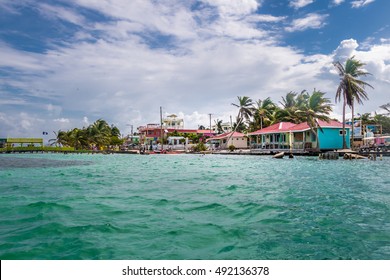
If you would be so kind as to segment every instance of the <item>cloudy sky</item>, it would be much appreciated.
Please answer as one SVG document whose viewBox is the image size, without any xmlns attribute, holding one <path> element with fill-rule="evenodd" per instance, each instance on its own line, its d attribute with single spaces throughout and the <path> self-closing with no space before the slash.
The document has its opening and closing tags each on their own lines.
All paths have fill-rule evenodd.
<svg viewBox="0 0 390 280">
<path fill-rule="evenodd" d="M 53 137 L 53 131 L 86 126 L 100 117 L 118 126 L 123 134 L 130 133 L 130 127 L 159 122 L 159 107 L 163 107 L 164 115 L 174 113 L 184 118 L 186 127 L 195 128 L 199 125 L 209 126 L 209 112 L 213 119 L 227 121 L 238 112 L 231 103 L 237 103 L 237 96 L 248 96 L 255 100 L 271 97 L 277 103 L 287 92 L 317 89 L 326 92 L 333 103 L 339 78 L 331 62 L 338 61 L 343 62 L 352 55 L 366 64 L 366 70 L 373 74 L 365 80 L 375 87 L 368 90 L 370 99 L 356 109 L 361 113 L 378 111 L 379 106 L 390 101 L 390 0 L 159 0 L 0 0 L 0 137 L 42 137 L 42 131 L 49 131 L 47 138 Z M 341 104 L 334 104 L 334 116 L 341 116 Z"/>
</svg>

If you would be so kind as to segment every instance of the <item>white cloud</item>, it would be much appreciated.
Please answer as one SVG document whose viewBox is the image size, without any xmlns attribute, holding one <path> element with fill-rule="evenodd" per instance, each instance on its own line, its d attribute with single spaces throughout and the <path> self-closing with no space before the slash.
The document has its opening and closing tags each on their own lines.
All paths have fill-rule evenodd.
<svg viewBox="0 0 390 280">
<path fill-rule="evenodd" d="M 83 123 L 87 126 L 89 126 L 90 123 L 88 117 L 84 116 L 83 119 Z"/>
<path fill-rule="evenodd" d="M 359 45 L 355 39 L 346 39 L 348 40 L 343 40 L 337 48 L 334 53 L 334 59 L 335 61 L 339 61 L 342 63 L 353 55 L 355 51 L 359 46 Z"/>
<path fill-rule="evenodd" d="M 390 38 L 381 38 L 380 41 L 382 44 L 390 44 Z"/>
<path fill-rule="evenodd" d="M 39 6 L 40 12 L 47 17 L 52 19 L 56 19 L 56 18 L 78 25 L 84 25 L 85 23 L 84 17 L 69 9 L 59 6 L 55 6 L 41 3 Z"/>
<path fill-rule="evenodd" d="M 325 19 L 329 16 L 326 14 L 309 13 L 304 17 L 293 20 L 290 26 L 286 27 L 286 31 L 290 32 L 299 31 L 303 31 L 309 29 L 317 29 L 321 28 L 326 24 Z"/>
<path fill-rule="evenodd" d="M 271 23 L 280 22 L 286 19 L 288 17 L 284 16 L 276 16 L 265 14 L 255 14 L 257 15 L 252 15 L 247 17 L 246 20 L 250 22 L 269 22 Z"/>
<path fill-rule="evenodd" d="M 0 112 L 0 130 L 2 134 L 1 137 L 41 137 L 42 133 L 46 127 L 45 125 L 46 121 L 40 117 L 35 114 L 24 112 L 14 112 L 11 114 Z"/>
<path fill-rule="evenodd" d="M 356 0 L 358 1 L 353 1 L 351 2 L 352 8 L 360 8 L 365 6 L 369 4 L 374 2 L 376 0 Z"/>
<path fill-rule="evenodd" d="M 66 123 L 70 123 L 70 120 L 66 118 L 61 118 L 57 119 L 52 120 L 55 122 Z"/>
<path fill-rule="evenodd" d="M 345 1 L 346 0 L 333 0 L 333 2 L 332 0 L 333 4 L 337 6 L 338 5 L 339 5 Z"/>
<path fill-rule="evenodd" d="M 0 41 L 0 67 L 10 67 L 10 68 L 26 70 L 31 71 L 42 71 L 47 69 L 41 64 L 42 55 L 29 52 L 22 51 L 16 50 Z"/>
<path fill-rule="evenodd" d="M 255 0 L 232 0 L 228 1 L 224 0 L 202 0 L 202 1 L 218 8 L 221 15 L 224 16 L 230 16 L 243 15 L 250 14 L 255 11 L 259 8 L 259 2 Z"/>
<path fill-rule="evenodd" d="M 304 7 L 314 2 L 314 0 L 290 0 L 289 6 L 294 7 L 296 9 L 298 9 Z"/>
<path fill-rule="evenodd" d="M 25 105 L 27 104 L 26 100 L 25 100 L 21 98 L 15 97 L 13 97 L 9 99 L 0 99 L 0 105 Z"/>
</svg>

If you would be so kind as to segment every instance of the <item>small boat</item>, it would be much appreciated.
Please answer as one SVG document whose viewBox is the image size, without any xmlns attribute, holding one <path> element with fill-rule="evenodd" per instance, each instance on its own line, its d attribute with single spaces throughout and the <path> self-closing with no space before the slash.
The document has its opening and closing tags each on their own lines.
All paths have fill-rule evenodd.
<svg viewBox="0 0 390 280">
<path fill-rule="evenodd" d="M 283 158 L 285 154 L 284 152 L 281 152 L 276 154 L 272 157 L 275 158 Z"/>
<path fill-rule="evenodd" d="M 367 159 L 367 157 L 357 154 L 351 153 L 345 153 L 343 157 L 345 159 Z"/>
</svg>

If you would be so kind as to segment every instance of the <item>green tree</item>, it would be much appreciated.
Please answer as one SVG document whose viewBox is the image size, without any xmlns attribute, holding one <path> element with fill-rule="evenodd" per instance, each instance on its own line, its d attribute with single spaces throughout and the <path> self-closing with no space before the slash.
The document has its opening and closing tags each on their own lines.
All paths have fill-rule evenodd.
<svg viewBox="0 0 390 280">
<path fill-rule="evenodd" d="M 325 93 L 320 91 L 314 90 L 312 94 L 305 94 L 304 98 L 301 104 L 299 104 L 299 109 L 295 112 L 301 122 L 307 122 L 313 134 L 315 135 L 317 143 L 318 145 L 318 136 L 317 129 L 323 130 L 319 124 L 318 120 L 320 120 L 328 122 L 330 119 L 329 114 L 332 110 L 331 104 L 329 99 L 324 97 Z"/>
<path fill-rule="evenodd" d="M 280 121 L 285 121 L 295 123 L 299 123 L 303 121 L 301 114 L 297 114 L 298 109 L 299 110 L 304 110 L 305 107 L 308 101 L 309 95 L 306 90 L 304 90 L 299 94 L 295 92 L 290 92 L 286 94 L 286 97 L 282 97 L 282 102 L 279 103 L 282 105 L 282 109 L 278 111 L 275 117 Z"/>
<path fill-rule="evenodd" d="M 345 66 L 338 61 L 334 63 L 340 77 L 340 82 L 336 92 L 335 101 L 339 102 L 343 99 L 343 148 L 347 147 L 346 143 L 345 134 L 345 112 L 347 104 L 352 110 L 352 130 L 353 132 L 354 112 L 354 103 L 356 100 L 359 104 L 363 104 L 363 100 L 368 100 L 368 96 L 366 90 L 365 91 L 366 86 L 373 88 L 371 85 L 358 79 L 371 74 L 361 69 L 365 64 L 358 60 L 356 60 L 353 56 L 345 61 Z"/>
<path fill-rule="evenodd" d="M 269 126 L 271 123 L 272 115 L 273 113 L 276 109 L 276 105 L 270 98 L 270 97 L 265 98 L 267 99 L 256 101 L 255 107 L 253 109 L 253 115 L 252 130 L 262 129 L 264 125 L 265 126 Z"/>
<path fill-rule="evenodd" d="M 240 128 L 240 124 L 243 123 L 245 122 L 243 121 L 249 121 L 252 115 L 253 111 L 253 103 L 252 99 L 246 96 L 240 97 L 239 95 L 238 98 L 238 104 L 234 104 L 234 103 L 231 104 L 239 109 L 237 117 L 236 126 L 235 125 L 236 129 L 234 130 L 235 132 L 237 128 Z"/>
<path fill-rule="evenodd" d="M 224 132 L 222 126 L 222 122 L 224 121 L 220 120 L 217 119 L 216 122 L 214 119 L 214 121 L 216 125 L 217 130 L 217 134 L 220 134 Z"/>
<path fill-rule="evenodd" d="M 68 133 L 70 141 L 71 146 L 73 146 L 76 150 L 88 148 L 89 146 L 88 140 L 87 133 L 85 129 L 81 129 L 75 128 L 72 130 L 68 131 Z"/>
<path fill-rule="evenodd" d="M 91 144 L 95 144 L 98 148 L 100 148 L 104 146 L 109 145 L 111 138 L 111 129 L 110 127 L 105 120 L 99 119 L 92 124 L 87 128 L 88 137 Z"/>
<path fill-rule="evenodd" d="M 386 110 L 387 111 L 386 115 L 390 115 L 390 102 L 386 104 L 380 106 L 380 108 Z"/>
<path fill-rule="evenodd" d="M 59 130 L 58 132 L 53 132 L 55 136 L 55 138 L 48 141 L 52 147 L 54 145 L 57 146 L 69 146 L 69 138 L 66 132 L 66 131 Z"/>
</svg>

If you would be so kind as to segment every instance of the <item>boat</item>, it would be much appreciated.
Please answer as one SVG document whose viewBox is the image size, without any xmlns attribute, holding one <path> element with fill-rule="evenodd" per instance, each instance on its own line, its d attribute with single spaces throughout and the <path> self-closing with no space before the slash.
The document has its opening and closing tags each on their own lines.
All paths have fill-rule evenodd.
<svg viewBox="0 0 390 280">
<path fill-rule="evenodd" d="M 345 153 L 343 157 L 345 159 L 367 159 L 367 157 L 357 154 L 353 153 Z"/>
<path fill-rule="evenodd" d="M 284 152 L 281 152 L 276 154 L 272 157 L 275 158 L 283 158 L 285 154 Z"/>
</svg>

